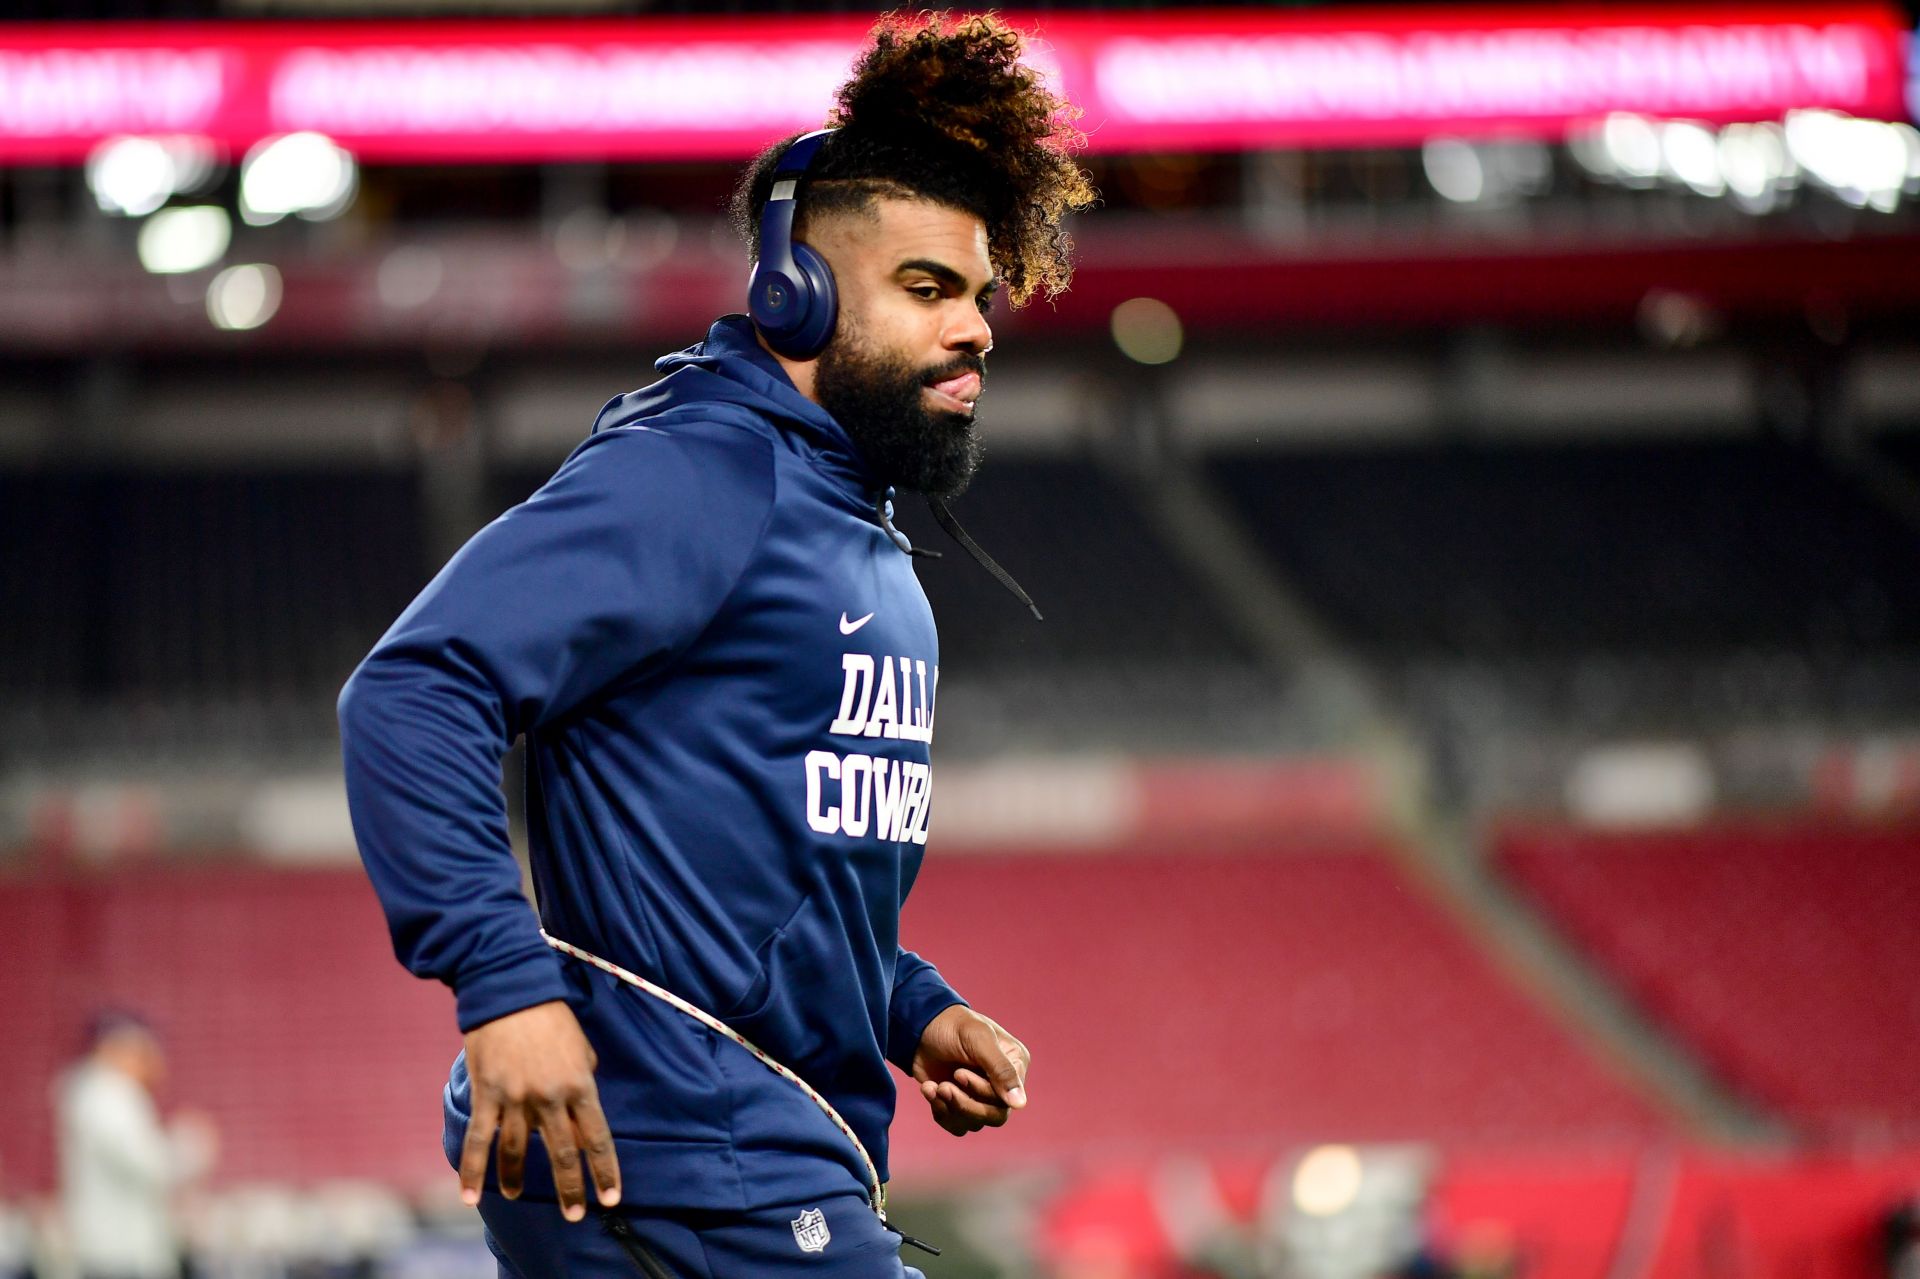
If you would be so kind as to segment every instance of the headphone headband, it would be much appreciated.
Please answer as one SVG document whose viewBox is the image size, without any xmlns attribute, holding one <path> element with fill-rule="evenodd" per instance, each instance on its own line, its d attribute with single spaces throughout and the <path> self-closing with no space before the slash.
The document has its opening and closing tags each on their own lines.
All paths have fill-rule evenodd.
<svg viewBox="0 0 1920 1279">
<path fill-rule="evenodd" d="M 784 177 L 798 177 L 805 174 L 827 138 L 838 131 L 834 128 L 823 128 L 800 136 L 784 151 L 776 164 L 774 176 L 776 183 Z"/>
</svg>

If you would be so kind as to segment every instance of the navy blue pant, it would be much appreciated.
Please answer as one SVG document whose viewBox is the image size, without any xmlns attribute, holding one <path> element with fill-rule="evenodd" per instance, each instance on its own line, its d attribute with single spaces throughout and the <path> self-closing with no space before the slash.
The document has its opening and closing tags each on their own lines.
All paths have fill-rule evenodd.
<svg viewBox="0 0 1920 1279">
<path fill-rule="evenodd" d="M 820 1279 L 925 1279 L 919 1270 L 905 1267 L 899 1257 L 900 1236 L 884 1227 L 860 1194 L 850 1193 L 813 1202 L 770 1208 L 749 1213 L 620 1214 L 624 1222 L 671 1279 L 777 1279 L 789 1275 Z M 512 1201 L 488 1191 L 479 1204 L 488 1245 L 499 1262 L 499 1279 L 650 1279 L 598 1212 L 577 1223 L 566 1222 L 554 1202 Z"/>
</svg>

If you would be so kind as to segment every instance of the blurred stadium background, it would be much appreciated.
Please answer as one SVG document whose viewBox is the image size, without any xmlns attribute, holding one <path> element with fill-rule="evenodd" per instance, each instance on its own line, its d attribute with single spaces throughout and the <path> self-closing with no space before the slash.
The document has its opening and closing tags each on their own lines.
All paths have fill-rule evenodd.
<svg viewBox="0 0 1920 1279">
<path fill-rule="evenodd" d="M 1035 1046 L 1034 1110 L 1004 1132 L 953 1143 L 908 1106 L 896 1131 L 896 1216 L 952 1248 L 935 1275 L 1831 1279 L 1920 1272 L 1912 1236 L 1920 1172 L 1920 158 L 1910 90 L 1914 11 L 1876 5 L 1558 5 L 1047 6 L 1037 59 L 1083 104 L 1103 208 L 1079 221 L 1080 275 L 1059 303 L 1001 317 L 985 413 L 993 458 L 959 512 L 1046 608 L 1039 627 L 964 562 L 922 567 L 946 648 L 937 837 L 906 923 L 910 942 Z M 816 120 L 873 13 L 838 5 L 322 0 L 13 0 L 0 40 L 0 1078 L 15 1101 L 0 1135 L 0 1267 L 60 1275 L 49 1087 L 100 1006 L 144 1009 L 173 1060 L 165 1101 L 215 1118 L 221 1158 L 181 1206 L 204 1275 L 490 1275 L 438 1149 L 437 1091 L 457 1042 L 448 995 L 400 971 L 355 862 L 338 783 L 331 701 L 351 666 L 453 547 L 549 474 L 605 402 L 737 303 L 746 268 L 719 208 L 746 154 Z M 985 934 L 949 909 L 986 893 L 997 908 Z"/>
</svg>

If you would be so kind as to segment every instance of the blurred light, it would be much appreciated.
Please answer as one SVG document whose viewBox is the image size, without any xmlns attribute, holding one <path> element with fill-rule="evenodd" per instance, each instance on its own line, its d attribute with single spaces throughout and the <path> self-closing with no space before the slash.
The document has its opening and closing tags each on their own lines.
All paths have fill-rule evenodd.
<svg viewBox="0 0 1920 1279">
<path fill-rule="evenodd" d="M 1800 168 L 1846 203 L 1857 208 L 1871 207 L 1884 212 L 1894 211 L 1916 165 L 1915 152 L 1920 149 L 1920 137 L 1910 127 L 1857 118 L 1831 111 L 1797 111 L 1788 115 L 1784 132 L 1788 151 Z"/>
<path fill-rule="evenodd" d="M 1565 789 L 1567 806 L 1583 821 L 1598 826 L 1663 828 L 1689 826 L 1703 821 L 1714 808 L 1716 781 L 1714 769 L 1699 747 L 1684 743 L 1636 743 L 1590 748 L 1580 758 L 1567 778 Z"/>
<path fill-rule="evenodd" d="M 1629 185 L 1651 185 L 1661 170 L 1661 147 L 1660 136 L 1653 123 L 1646 118 L 1628 113 L 1613 113 L 1606 118 L 1601 131 L 1601 143 L 1613 175 Z"/>
<path fill-rule="evenodd" d="M 441 255 L 433 249 L 417 246 L 402 246 L 389 253 L 378 268 L 376 282 L 378 294 L 384 304 L 395 309 L 412 309 L 426 304 L 438 293 L 444 278 L 444 265 Z"/>
<path fill-rule="evenodd" d="M 241 209 L 243 218 L 253 226 L 275 222 L 291 213 L 312 220 L 323 220 L 340 215 L 350 204 L 357 188 L 357 166 L 352 156 L 324 135 L 304 131 L 264 140 L 249 151 L 241 168 Z"/>
<path fill-rule="evenodd" d="M 1780 186 L 1789 184 L 1796 172 L 1787 152 L 1783 130 L 1776 124 L 1734 124 L 1722 130 L 1717 145 L 1717 161 L 1722 178 L 1739 203 L 1751 212 L 1765 212 L 1775 204 Z"/>
<path fill-rule="evenodd" d="M 174 190 L 176 194 L 197 192 L 209 185 L 216 172 L 217 147 L 210 139 L 189 135 L 175 135 L 157 139 L 174 165 Z"/>
<path fill-rule="evenodd" d="M 1644 339 L 1657 346 L 1672 349 L 1692 348 L 1718 335 L 1721 326 L 1718 315 L 1705 300 L 1697 296 L 1675 290 L 1655 288 L 1644 295 L 1636 310 L 1636 321 Z"/>
<path fill-rule="evenodd" d="M 1183 329 L 1178 316 L 1168 305 L 1156 299 L 1142 297 L 1129 300 L 1115 307 L 1110 320 L 1113 339 L 1123 354 L 1139 363 L 1153 365 L 1168 363 L 1179 356 L 1183 343 Z"/>
<path fill-rule="evenodd" d="M 556 254 L 564 266 L 576 272 L 600 271 L 619 258 L 625 242 L 626 228 L 624 220 L 609 217 L 604 210 L 585 206 L 568 213 L 556 226 L 553 239 Z"/>
<path fill-rule="evenodd" d="M 1428 181 L 1441 196 L 1458 203 L 1501 204 L 1516 198 L 1542 195 L 1551 188 L 1554 172 L 1552 155 L 1547 145 L 1528 139 L 1476 142 L 1443 136 L 1427 140 L 1422 149 L 1423 164 Z"/>
<path fill-rule="evenodd" d="M 1550 148 L 1538 141 L 1517 139 L 1479 145 L 1478 152 L 1488 176 L 1490 194 L 1528 196 L 1543 195 L 1552 187 L 1553 163 Z"/>
<path fill-rule="evenodd" d="M 1665 123 L 1659 131 L 1662 170 L 1703 196 L 1718 197 L 1725 193 L 1727 185 L 1720 168 L 1718 146 L 1715 134 L 1705 126 L 1689 122 L 1678 121 Z"/>
<path fill-rule="evenodd" d="M 1446 199 L 1458 203 L 1470 203 L 1480 200 L 1485 190 L 1485 174 L 1479 155 L 1472 144 L 1460 139 L 1443 137 L 1428 140 L 1422 147 L 1422 161 L 1427 179 L 1437 193 Z"/>
<path fill-rule="evenodd" d="M 621 248 L 621 262 L 630 270 L 647 271 L 657 268 L 671 258 L 679 241 L 680 225 L 675 216 L 660 210 L 646 210 L 628 214 L 625 219 L 626 231 Z M 728 249 L 729 258 L 740 251 L 737 242 Z"/>
<path fill-rule="evenodd" d="M 1570 128 L 1565 142 L 1572 157 L 1589 175 L 1602 180 L 1613 181 L 1618 179 L 1617 168 L 1607 147 L 1603 125 L 1590 123 Z"/>
<path fill-rule="evenodd" d="M 193 206 L 160 209 L 141 226 L 137 242 L 138 256 L 143 267 L 154 274 L 178 274 L 196 271 L 213 264 L 226 252 L 231 240 L 231 220 L 225 209 L 217 206 Z"/>
<path fill-rule="evenodd" d="M 141 217 L 159 208 L 176 190 L 177 176 L 175 162 L 167 147 L 154 138 L 120 137 L 101 142 L 90 154 L 85 167 L 87 183 L 100 209 L 111 214 Z"/>
<path fill-rule="evenodd" d="M 1315 1148 L 1302 1158 L 1295 1171 L 1292 1183 L 1293 1202 L 1297 1210 L 1306 1215 L 1316 1217 L 1333 1217 L 1345 1211 L 1357 1200 L 1364 1176 L 1361 1160 L 1352 1146 L 1329 1145 Z"/>
<path fill-rule="evenodd" d="M 227 268 L 218 273 L 209 284 L 207 292 L 207 311 L 215 326 L 227 330 L 246 330 L 259 327 L 272 318 L 280 304 L 282 293 L 281 277 L 276 268 L 267 264 L 247 264 Z"/>
</svg>

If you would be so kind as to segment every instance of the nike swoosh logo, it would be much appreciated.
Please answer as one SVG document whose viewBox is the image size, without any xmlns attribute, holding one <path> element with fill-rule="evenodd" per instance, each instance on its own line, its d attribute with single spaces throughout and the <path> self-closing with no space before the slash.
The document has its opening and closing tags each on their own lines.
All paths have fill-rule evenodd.
<svg viewBox="0 0 1920 1279">
<path fill-rule="evenodd" d="M 840 632 L 844 635 L 850 635 L 854 633 L 871 620 L 875 613 L 871 612 L 858 619 L 849 621 L 844 611 L 840 616 L 839 623 Z"/>
</svg>

